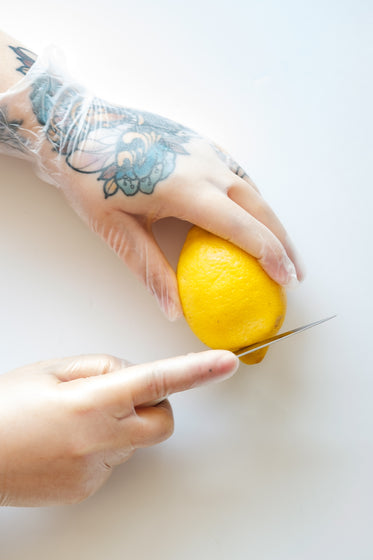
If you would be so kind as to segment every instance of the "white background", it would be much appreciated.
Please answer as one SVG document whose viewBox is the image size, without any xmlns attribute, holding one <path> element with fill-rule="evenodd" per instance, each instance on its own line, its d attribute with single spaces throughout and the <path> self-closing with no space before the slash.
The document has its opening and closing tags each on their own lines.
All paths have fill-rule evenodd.
<svg viewBox="0 0 373 560">
<path fill-rule="evenodd" d="M 36 52 L 51 42 L 63 48 L 72 74 L 108 100 L 166 115 L 218 141 L 241 162 L 285 224 L 302 254 L 308 272 L 305 284 L 290 294 L 285 329 L 335 313 L 339 316 L 331 322 L 274 347 L 262 364 L 254 367 L 242 366 L 236 376 L 227 382 L 172 397 L 176 426 L 174 437 L 158 447 L 138 452 L 130 462 L 118 468 L 100 492 L 80 505 L 40 509 L 0 509 L 0 560 L 37 560 L 150 558 L 166 560 L 202 559 L 309 560 L 319 559 L 366 560 L 373 558 L 372 515 L 373 476 L 372 273 L 372 2 L 360 0 L 348 1 L 235 0 L 225 1 L 66 0 L 62 1 L 17 0 L 2 10 L 2 27 Z M 182 320 L 172 325 L 165 320 L 152 299 L 105 245 L 86 229 L 58 192 L 35 177 L 27 164 L 1 157 L 0 250 L 1 372 L 43 359 L 87 352 L 108 352 L 138 363 L 204 348 Z M 155 228 L 163 248 L 175 265 L 187 227 L 170 219 Z"/>
</svg>

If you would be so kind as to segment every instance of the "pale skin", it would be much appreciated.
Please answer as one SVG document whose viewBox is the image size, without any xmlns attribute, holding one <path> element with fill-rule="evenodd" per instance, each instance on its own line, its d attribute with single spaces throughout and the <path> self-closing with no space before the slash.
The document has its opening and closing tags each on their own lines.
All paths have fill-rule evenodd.
<svg viewBox="0 0 373 560">
<path fill-rule="evenodd" d="M 193 223 L 231 241 L 256 257 L 264 268 L 277 282 L 286 285 L 302 278 L 302 272 L 284 227 L 241 167 L 215 144 L 183 126 L 158 116 L 110 104 L 86 94 L 83 89 L 71 87 L 62 75 L 49 74 L 37 60 L 36 56 L 11 37 L 0 33 L 0 91 L 6 92 L 0 96 L 0 151 L 33 161 L 47 182 L 57 185 L 88 226 L 102 237 L 154 295 L 168 318 L 175 319 L 182 314 L 175 274 L 153 236 L 151 226 L 156 220 L 171 216 Z M 153 445 L 169 437 L 173 428 L 172 410 L 167 398 L 170 394 L 229 377 L 238 367 L 237 357 L 226 351 L 214 350 L 131 367 L 118 358 L 98 355 L 76 357 L 34 364 L 0 375 L 0 504 L 26 506 L 77 502 L 93 494 L 107 479 L 115 465 L 126 461 L 137 448 Z"/>
<path fill-rule="evenodd" d="M 233 375 L 238 365 L 237 357 L 227 351 L 213 350 L 140 365 L 128 366 L 118 358 L 102 355 L 81 356 L 39 363 L 23 367 L 0 376 L 0 506 L 40 506 L 75 503 L 79 502 L 96 492 L 109 477 L 115 466 L 128 460 L 137 449 L 154 445 L 168 438 L 173 433 L 173 414 L 167 395 L 221 380 Z"/>
<path fill-rule="evenodd" d="M 302 279 L 302 271 L 286 231 L 251 179 L 233 158 L 209 140 L 183 126 L 153 114 L 114 105 L 90 95 L 59 72 L 53 73 L 41 63 L 25 68 L 36 55 L 10 49 L 8 44 L 20 46 L 14 39 L 3 37 L 2 44 L 12 65 L 3 78 L 3 88 L 22 79 L 19 91 L 2 97 L 2 108 L 6 107 L 8 121 L 20 123 L 15 135 L 23 141 L 23 149 L 13 151 L 13 155 L 32 159 L 42 171 L 45 179 L 60 188 L 72 206 L 89 227 L 103 238 L 155 296 L 168 318 L 175 319 L 182 314 L 175 274 L 153 236 L 151 226 L 157 220 L 172 216 L 197 225 L 232 242 L 257 258 L 263 267 L 274 280 L 283 285 Z M 0 150 L 6 151 L 6 142 L 0 142 Z"/>
</svg>

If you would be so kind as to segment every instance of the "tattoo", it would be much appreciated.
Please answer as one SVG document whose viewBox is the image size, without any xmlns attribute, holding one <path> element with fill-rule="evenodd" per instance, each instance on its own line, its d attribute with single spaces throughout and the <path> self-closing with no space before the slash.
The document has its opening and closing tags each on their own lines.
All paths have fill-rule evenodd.
<svg viewBox="0 0 373 560">
<path fill-rule="evenodd" d="M 229 167 L 233 173 L 237 175 L 239 177 L 245 180 L 249 180 L 250 178 L 248 174 L 245 171 L 238 163 L 231 158 L 229 158 L 230 160 Z"/>
<path fill-rule="evenodd" d="M 66 87 L 57 79 L 45 73 L 33 82 L 30 96 L 34 113 L 39 123 L 43 126 L 47 137 L 53 146 L 53 150 L 66 157 L 67 164 L 73 169 L 82 173 L 100 173 L 98 180 L 102 181 L 105 198 L 112 196 L 120 190 L 127 196 L 132 196 L 139 192 L 151 194 L 158 182 L 168 177 L 175 168 L 176 156 L 189 154 L 183 146 L 195 133 L 167 119 L 152 114 L 110 105 L 98 98 L 93 98 L 89 103 L 79 90 L 72 87 Z"/>
<path fill-rule="evenodd" d="M 16 119 L 9 119 L 7 106 L 3 105 L 0 108 L 0 143 L 5 144 L 8 149 L 25 153 L 27 150 L 28 142 L 26 138 L 20 134 L 20 130 L 22 129 L 23 121 Z M 30 51 L 22 47 L 17 47 L 9 45 L 9 48 L 17 55 L 17 59 L 23 64 L 15 70 L 25 75 L 34 62 L 35 60 L 35 55 Z"/>
<path fill-rule="evenodd" d="M 36 54 L 31 51 L 25 48 L 20 46 L 16 47 L 9 45 L 9 47 L 17 56 L 17 60 L 21 62 L 21 66 L 15 69 L 24 75 L 26 75 L 31 66 L 33 65 L 36 59 Z"/>
<path fill-rule="evenodd" d="M 139 192 L 150 195 L 158 183 L 171 175 L 175 168 L 177 155 L 190 155 L 183 145 L 198 136 L 195 132 L 170 120 L 151 113 L 110 105 L 98 98 L 93 98 L 89 102 L 78 88 L 64 86 L 61 80 L 45 72 L 32 81 L 30 97 L 34 113 L 54 151 L 65 158 L 68 165 L 77 172 L 90 174 L 99 173 L 97 180 L 102 181 L 105 199 L 121 191 L 128 196 L 132 196 Z M 23 121 L 8 121 L 6 109 L 0 109 L 0 140 L 18 150 L 25 151 L 26 141 L 17 132 Z M 8 45 L 22 64 L 16 70 L 25 75 L 36 60 L 36 55 L 28 49 Z M 245 171 L 221 147 L 211 144 L 219 157 L 235 174 L 244 179 L 250 179 Z"/>
<path fill-rule="evenodd" d="M 248 174 L 244 170 L 227 152 L 220 147 L 214 143 L 213 147 L 220 159 L 228 166 L 231 171 L 239 177 L 245 180 L 249 180 L 250 178 Z"/>
<path fill-rule="evenodd" d="M 3 105 L 0 109 L 0 143 L 5 144 L 12 150 L 26 152 L 27 140 L 20 135 L 19 130 L 22 125 L 22 120 L 9 120 L 8 115 L 7 107 Z"/>
<path fill-rule="evenodd" d="M 127 196 L 132 196 L 139 192 L 151 194 L 158 182 L 168 177 L 174 171 L 177 154 L 188 154 L 183 145 L 195 134 L 186 128 L 167 119 L 148 113 L 112 106 L 97 98 L 93 98 L 90 103 L 77 88 L 65 86 L 57 77 L 44 73 L 39 76 L 32 82 L 30 97 L 34 114 L 41 125 L 54 151 L 65 157 L 68 165 L 73 169 L 82 173 L 100 173 L 97 180 L 102 181 L 105 198 L 112 196 L 120 190 Z M 22 47 L 9 46 L 22 64 L 16 70 L 25 75 L 35 61 L 35 54 Z M 22 123 L 17 121 L 8 124 L 5 111 L 3 117 L 3 138 L 9 138 L 20 149 L 23 145 L 22 139 L 17 139 L 16 130 Z"/>
</svg>

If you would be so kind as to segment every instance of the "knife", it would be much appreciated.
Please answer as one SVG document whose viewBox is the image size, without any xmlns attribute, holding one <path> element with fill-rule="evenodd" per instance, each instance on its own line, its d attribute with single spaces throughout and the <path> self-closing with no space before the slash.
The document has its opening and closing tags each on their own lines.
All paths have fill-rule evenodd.
<svg viewBox="0 0 373 560">
<path fill-rule="evenodd" d="M 255 351 L 273 344 L 278 341 L 289 337 L 293 335 L 301 332 L 311 328 L 315 326 L 330 320 L 336 317 L 336 315 L 332 315 L 332 316 L 319 320 L 297 328 L 288 331 L 266 339 L 239 349 L 233 352 L 239 358 Z"/>
<path fill-rule="evenodd" d="M 335 315 L 328 317 L 291 330 L 266 339 L 251 345 L 242 348 L 234 352 L 233 352 L 237 357 L 241 357 L 264 347 L 266 347 L 278 341 L 286 338 L 292 336 L 292 335 L 306 330 L 312 327 L 327 321 L 337 316 Z M 138 408 L 148 407 L 155 406 L 167 398 L 168 397 L 161 397 L 159 399 L 147 402 L 138 406 Z"/>
</svg>

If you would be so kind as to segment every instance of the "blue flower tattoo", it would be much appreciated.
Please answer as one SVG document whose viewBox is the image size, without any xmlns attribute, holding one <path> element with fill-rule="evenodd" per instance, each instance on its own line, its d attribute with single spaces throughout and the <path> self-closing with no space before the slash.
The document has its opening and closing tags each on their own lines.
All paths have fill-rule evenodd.
<svg viewBox="0 0 373 560">
<path fill-rule="evenodd" d="M 39 123 L 43 125 L 48 140 L 53 144 L 53 150 L 65 156 L 69 166 L 80 173 L 100 173 L 97 180 L 104 181 L 103 188 L 105 199 L 121 191 L 127 196 L 132 196 L 139 192 L 150 195 L 158 183 L 169 176 L 175 168 L 177 155 L 189 155 L 183 145 L 196 135 L 193 131 L 170 120 L 154 114 L 110 105 L 96 97 L 87 105 L 86 100 L 79 90 L 65 86 L 57 79 L 46 74 L 33 81 L 30 97 L 34 111 Z"/>
</svg>

